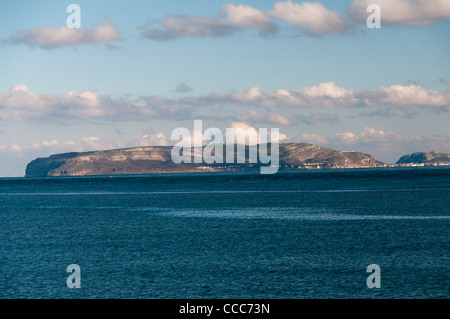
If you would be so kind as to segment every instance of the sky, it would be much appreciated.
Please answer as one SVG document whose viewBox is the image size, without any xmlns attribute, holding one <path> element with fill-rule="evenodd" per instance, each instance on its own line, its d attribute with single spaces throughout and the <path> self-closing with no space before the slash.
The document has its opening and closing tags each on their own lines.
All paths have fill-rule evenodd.
<svg viewBox="0 0 450 319">
<path fill-rule="evenodd" d="M 40 1 L 19 0 L 0 3 L 0 177 L 23 176 L 27 163 L 36 158 L 61 153 L 156 145 L 172 145 L 171 132 L 178 127 L 194 128 L 194 120 L 203 120 L 203 128 L 216 127 L 222 130 L 235 127 L 279 128 L 282 142 L 303 142 L 345 150 L 366 152 L 387 163 L 395 163 L 401 155 L 422 151 L 450 152 L 450 2 L 446 0 L 408 0 L 274 1 L 261 0 L 236 2 L 184 0 L 154 1 L 146 0 L 124 1 L 105 0 L 77 1 L 44 0 Z M 368 28 L 367 21 L 373 11 L 367 12 L 369 4 L 377 4 L 380 9 L 380 28 Z M 79 21 L 66 8 L 74 3 L 80 7 Z M 68 28 L 67 19 L 73 22 L 80 21 L 80 28 Z"/>
</svg>

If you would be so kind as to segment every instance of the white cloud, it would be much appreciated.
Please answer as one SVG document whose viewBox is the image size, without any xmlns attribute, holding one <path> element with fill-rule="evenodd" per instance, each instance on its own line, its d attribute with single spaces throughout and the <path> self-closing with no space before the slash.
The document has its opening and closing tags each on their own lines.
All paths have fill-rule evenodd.
<svg viewBox="0 0 450 319">
<path fill-rule="evenodd" d="M 9 148 L 12 152 L 20 152 L 22 151 L 22 147 L 16 144 L 11 144 Z"/>
<path fill-rule="evenodd" d="M 330 139 L 346 144 L 353 144 L 361 142 L 367 143 L 376 142 L 398 142 L 408 140 L 413 137 L 406 138 L 394 132 L 386 132 L 382 130 L 377 130 L 373 128 L 365 127 L 363 131 L 359 135 L 349 131 L 342 133 L 335 133 Z"/>
<path fill-rule="evenodd" d="M 236 6 L 230 3 L 226 3 L 228 4 L 223 5 L 218 15 L 222 17 L 230 26 L 236 27 L 240 29 L 245 29 L 254 28 L 261 31 L 271 31 L 274 27 L 272 22 L 262 10 L 246 5 L 240 4 Z"/>
<path fill-rule="evenodd" d="M 450 91 L 442 92 L 413 85 L 409 86 L 395 85 L 380 88 L 370 91 L 360 91 L 340 87 L 333 82 L 326 82 L 313 86 L 291 90 L 281 89 L 274 91 L 264 91 L 258 87 L 233 93 L 213 93 L 205 96 L 183 97 L 176 99 L 172 99 L 156 96 L 143 96 L 136 100 L 130 100 L 124 97 L 112 98 L 107 95 L 101 95 L 98 90 L 78 91 L 72 91 L 58 95 L 43 94 L 31 91 L 26 85 L 20 85 L 14 86 L 5 92 L 0 92 L 0 120 L 14 120 L 57 119 L 67 121 L 83 119 L 134 120 L 159 119 L 163 118 L 180 120 L 193 118 L 193 110 L 200 112 L 201 108 L 193 108 L 193 106 L 233 105 L 255 107 L 333 108 L 352 107 L 371 107 L 373 111 L 360 112 L 360 116 L 393 116 L 412 117 L 419 108 L 441 111 L 450 111 Z M 309 124 L 319 121 L 334 122 L 339 121 L 339 117 L 333 114 L 313 113 L 309 116 L 302 116 L 293 114 L 283 115 L 274 112 L 264 113 L 252 110 L 245 114 L 238 115 L 236 119 L 242 122 L 253 121 L 288 126 L 300 122 Z M 388 107 L 380 111 L 379 107 Z"/>
<path fill-rule="evenodd" d="M 234 129 L 235 140 L 236 141 L 241 143 L 245 143 L 247 145 L 252 145 L 259 144 L 261 140 L 260 131 L 254 127 L 252 127 L 249 123 L 245 122 L 235 122 L 230 123 L 230 128 Z M 269 142 L 272 140 L 277 140 L 280 142 L 289 138 L 283 133 L 279 132 L 271 136 L 271 130 L 267 130 L 267 141 Z"/>
<path fill-rule="evenodd" d="M 333 82 L 325 82 L 313 87 L 309 87 L 299 90 L 295 91 L 295 94 L 302 97 L 305 104 L 326 106 L 330 107 L 342 105 L 348 106 L 352 106 L 360 104 L 361 102 L 356 96 L 356 91 L 351 89 L 346 89 L 338 86 Z"/>
<path fill-rule="evenodd" d="M 48 156 L 52 154 L 70 152 L 82 152 L 98 150 L 103 150 L 144 146 L 168 146 L 168 138 L 162 133 L 153 133 L 134 138 L 125 140 L 119 140 L 103 139 L 93 136 L 82 137 L 78 140 L 70 140 L 62 142 L 56 140 L 35 142 L 28 144 L 22 144 L 0 145 L 0 152 L 14 154 L 27 157 Z"/>
<path fill-rule="evenodd" d="M 314 86 L 291 90 L 281 89 L 274 91 L 264 91 L 258 87 L 240 91 L 236 93 L 214 93 L 206 96 L 194 98 L 184 99 L 183 102 L 187 104 L 197 105 L 226 104 L 241 104 L 251 106 L 276 107 L 290 106 L 297 107 L 335 107 L 380 106 L 405 107 L 439 107 L 445 110 L 450 110 L 450 92 L 439 92 L 435 90 L 427 89 L 413 85 L 409 86 L 395 85 L 387 87 L 383 87 L 370 91 L 359 91 L 340 87 L 333 82 L 325 82 Z M 390 112 L 385 115 L 392 115 L 394 112 Z"/>
<path fill-rule="evenodd" d="M 216 16 L 208 16 L 198 17 L 187 15 L 176 15 L 170 14 L 160 20 L 149 21 L 146 25 L 138 28 L 144 38 L 156 40 L 166 40 L 178 38 L 186 38 L 216 37 L 229 35 L 238 31 L 253 29 L 257 31 L 261 34 L 273 33 L 277 28 L 273 20 L 283 21 L 294 27 L 303 30 L 305 34 L 315 36 L 320 36 L 332 33 L 341 33 L 347 30 L 348 26 L 347 22 L 343 16 L 335 11 L 329 10 L 318 2 L 306 2 L 301 4 L 289 1 L 284 2 L 276 2 L 272 10 L 266 11 L 243 4 L 236 5 L 229 3 L 223 5 Z"/>
<path fill-rule="evenodd" d="M 320 83 L 318 86 L 308 87 L 301 90 L 300 91 L 304 96 L 312 99 L 317 98 L 324 98 L 322 97 L 333 99 L 338 99 L 353 98 L 354 94 L 354 91 L 339 87 L 333 82 L 327 82 L 323 83 Z"/>
<path fill-rule="evenodd" d="M 87 107 L 93 108 L 97 108 L 101 106 L 101 102 L 99 94 L 97 90 L 93 91 L 85 91 L 81 92 L 77 91 L 71 91 L 62 95 L 62 100 L 67 104 L 68 104 Z"/>
<path fill-rule="evenodd" d="M 57 98 L 51 95 L 45 95 L 30 91 L 26 85 L 18 85 L 10 88 L 10 90 L 6 92 L 0 92 L 0 119 L 21 120 L 28 117 L 40 116 L 43 113 L 51 111 L 53 106 L 57 103 Z"/>
<path fill-rule="evenodd" d="M 316 86 L 293 90 L 280 89 L 276 91 L 263 92 L 261 88 L 257 87 L 231 94 L 227 93 L 216 93 L 195 99 L 191 99 L 190 102 L 193 103 L 208 105 L 212 103 L 235 103 L 247 105 L 264 106 L 272 107 L 273 106 L 295 106 L 299 107 L 318 106 L 328 107 L 343 106 L 354 106 L 363 103 L 361 99 L 357 97 L 357 92 L 353 90 L 339 87 L 333 82 L 326 82 Z"/>
<path fill-rule="evenodd" d="M 139 141 L 139 145 L 142 146 L 166 146 L 168 145 L 168 141 L 166 136 L 162 133 L 157 133 L 155 134 L 147 134 L 141 137 Z"/>
<path fill-rule="evenodd" d="M 190 111 L 185 108 L 177 106 L 174 101 L 169 100 L 157 97 L 141 97 L 136 101 L 132 101 L 125 98 L 113 99 L 106 95 L 101 95 L 97 90 L 87 91 L 72 91 L 58 95 L 43 94 L 31 91 L 26 85 L 18 85 L 12 87 L 6 92 L 0 92 L 0 120 L 13 120 L 18 121 L 22 120 L 55 118 L 66 121 L 81 119 L 96 119 L 125 120 L 143 120 L 151 118 L 190 118 Z"/>
<path fill-rule="evenodd" d="M 365 142 L 378 142 L 383 141 L 381 142 L 390 141 L 400 141 L 404 139 L 402 136 L 394 132 L 385 132 L 382 130 L 377 130 L 373 128 L 370 128 L 366 127 L 359 135 L 359 139 Z"/>
<path fill-rule="evenodd" d="M 297 142 L 302 143 L 316 144 L 323 145 L 328 143 L 329 142 L 327 138 L 313 134 L 301 134 L 296 140 Z"/>
<path fill-rule="evenodd" d="M 272 134 L 270 130 L 268 133 L 268 142 L 275 141 L 276 141 L 280 142 L 289 140 L 289 139 L 286 134 L 279 132 L 280 131 L 276 132 L 276 131 Z"/>
<path fill-rule="evenodd" d="M 230 126 L 230 128 L 234 129 L 234 136 L 236 136 L 236 141 L 239 142 L 239 140 L 242 144 L 245 140 L 245 145 L 252 145 L 259 144 L 260 137 L 258 131 L 248 123 L 244 122 L 232 122 Z"/>
<path fill-rule="evenodd" d="M 80 140 L 83 142 L 97 141 L 100 139 L 97 137 L 89 136 L 91 137 L 84 137 Z"/>
<path fill-rule="evenodd" d="M 287 22 L 295 26 L 297 26 L 305 30 L 307 34 L 310 34 L 316 36 L 320 36 L 331 33 L 337 33 L 344 32 L 348 27 L 347 23 L 344 17 L 337 12 L 329 10 L 320 3 L 318 2 L 311 2 L 297 3 L 290 1 L 284 2 L 276 2 L 272 11 L 267 12 L 270 16 L 279 20 Z"/>
<path fill-rule="evenodd" d="M 374 99 L 370 100 L 367 104 L 378 104 L 397 106 L 434 106 L 438 107 L 447 106 L 450 104 L 450 95 L 448 92 L 442 93 L 434 90 L 422 88 L 422 87 L 414 85 L 409 86 L 394 85 L 387 87 L 382 87 L 374 91 Z"/>
<path fill-rule="evenodd" d="M 222 6 L 217 17 L 209 16 L 201 17 L 197 17 L 186 15 L 168 15 L 161 20 L 156 22 L 152 21 L 145 26 L 140 26 L 139 28 L 143 37 L 155 40 L 166 40 L 185 37 L 192 38 L 225 36 L 239 30 L 254 29 L 260 32 L 268 32 L 273 30 L 274 26 L 270 19 L 266 16 L 262 10 L 251 7 L 247 5 L 234 5 L 229 3 Z"/>
<path fill-rule="evenodd" d="M 381 10 L 381 22 L 382 26 L 392 25 L 413 26 L 429 26 L 440 22 L 441 21 L 450 21 L 450 2 L 446 0 L 378 0 L 374 2 L 373 0 L 353 0 L 348 9 L 349 15 L 354 22 L 361 23 L 365 23 L 368 16 L 366 9 L 368 5 L 375 3 L 379 5 Z"/>
<path fill-rule="evenodd" d="M 56 48 L 66 46 L 74 46 L 83 44 L 102 43 L 108 43 L 121 40 L 121 35 L 108 20 L 104 25 L 96 26 L 91 30 L 72 28 L 68 28 L 67 26 L 35 28 L 18 31 L 17 33 L 10 37 L 9 42 L 16 44 L 25 44 L 34 47 L 40 47 L 46 49 Z"/>
<path fill-rule="evenodd" d="M 359 138 L 357 135 L 349 131 L 342 133 L 336 133 L 331 137 L 334 139 L 336 139 L 346 144 L 352 144 L 357 142 Z"/>
<path fill-rule="evenodd" d="M 38 154 L 47 153 L 55 153 L 70 152 L 77 151 L 75 152 L 94 150 L 97 148 L 101 149 L 105 149 L 105 147 L 112 146 L 112 144 L 105 144 L 104 141 L 100 141 L 97 137 L 84 137 L 77 141 L 72 141 L 60 142 L 56 140 L 35 142 L 28 144 L 19 145 L 13 144 L 8 146 L 4 146 L 3 152 L 6 152 L 26 154 L 31 153 L 38 152 Z"/>
<path fill-rule="evenodd" d="M 284 126 L 290 126 L 294 123 L 291 120 L 280 114 L 274 113 L 260 113 L 254 110 L 250 110 L 247 114 L 237 115 L 237 120 L 245 122 L 247 121 L 269 123 Z"/>
</svg>

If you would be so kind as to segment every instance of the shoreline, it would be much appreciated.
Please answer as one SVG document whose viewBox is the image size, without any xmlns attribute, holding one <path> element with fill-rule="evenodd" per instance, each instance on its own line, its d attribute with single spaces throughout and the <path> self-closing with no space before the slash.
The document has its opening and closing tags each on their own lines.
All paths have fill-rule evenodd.
<svg viewBox="0 0 450 319">
<path fill-rule="evenodd" d="M 232 170 L 199 170 L 195 171 L 165 172 L 119 174 L 108 174 L 86 175 L 68 175 L 46 176 L 36 176 L 4 177 L 0 177 L 0 180 L 26 179 L 65 178 L 75 178 L 90 177 L 107 178 L 130 177 L 130 176 L 137 177 L 157 175 L 163 176 L 166 175 L 202 175 L 236 173 L 254 173 L 259 172 L 259 168 L 251 169 L 240 170 L 236 169 Z M 280 168 L 279 172 L 275 175 L 286 172 L 306 172 L 329 171 L 367 170 L 375 169 L 379 170 L 390 169 L 435 169 L 450 168 L 450 165 L 407 165 L 403 164 L 399 165 L 395 164 L 388 164 L 385 166 L 359 167 L 345 167 L 341 168 L 331 167 L 325 167 L 317 168 L 313 167 L 303 168 Z"/>
</svg>

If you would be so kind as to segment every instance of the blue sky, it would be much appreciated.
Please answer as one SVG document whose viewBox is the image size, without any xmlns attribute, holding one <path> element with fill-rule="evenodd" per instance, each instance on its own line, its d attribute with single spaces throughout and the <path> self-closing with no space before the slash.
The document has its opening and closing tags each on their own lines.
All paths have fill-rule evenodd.
<svg viewBox="0 0 450 319">
<path fill-rule="evenodd" d="M 304 2 L 300 1 L 132 1 L 14 1 L 1 4 L 0 15 L 0 176 L 21 175 L 27 163 L 34 158 L 61 152 L 136 146 L 171 144 L 170 131 L 181 126 L 193 128 L 193 119 L 204 119 L 204 127 L 213 126 L 223 129 L 238 125 L 258 127 L 278 127 L 286 137 L 283 142 L 305 142 L 342 149 L 368 152 L 381 161 L 394 162 L 405 153 L 434 150 L 450 152 L 449 116 L 450 104 L 450 4 L 443 0 L 398 1 L 395 10 L 387 0 L 373 1 L 360 0 Z M 81 29 L 64 30 L 67 18 L 66 7 L 73 2 L 81 7 Z M 381 9 L 381 29 L 369 29 L 365 23 L 368 13 L 364 10 L 369 3 L 378 3 Z"/>
</svg>

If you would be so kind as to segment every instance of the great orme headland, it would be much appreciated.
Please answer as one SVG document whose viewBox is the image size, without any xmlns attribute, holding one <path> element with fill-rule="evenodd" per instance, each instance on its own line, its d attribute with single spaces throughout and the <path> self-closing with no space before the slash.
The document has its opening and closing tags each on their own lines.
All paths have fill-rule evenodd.
<svg viewBox="0 0 450 319">
<path fill-rule="evenodd" d="M 260 161 L 250 164 L 247 157 L 244 163 L 217 163 L 209 164 L 204 162 L 200 163 L 174 163 L 171 158 L 172 147 L 166 146 L 151 146 L 122 149 L 76 153 L 56 154 L 46 158 L 38 158 L 28 164 L 26 170 L 26 177 L 67 176 L 115 175 L 169 173 L 244 171 L 252 171 L 257 170 L 263 165 Z M 331 148 L 302 143 L 281 143 L 279 147 L 279 166 L 280 170 L 295 169 L 330 168 L 334 169 L 345 168 L 385 167 L 390 165 L 377 160 L 372 155 L 353 151 L 339 151 Z M 396 164 L 404 166 L 410 164 L 450 164 L 450 154 L 432 152 L 430 153 L 418 153 L 402 156 Z M 249 154 L 249 148 L 257 146 L 246 146 L 246 154 Z M 235 149 L 235 160 L 238 155 Z"/>
</svg>

